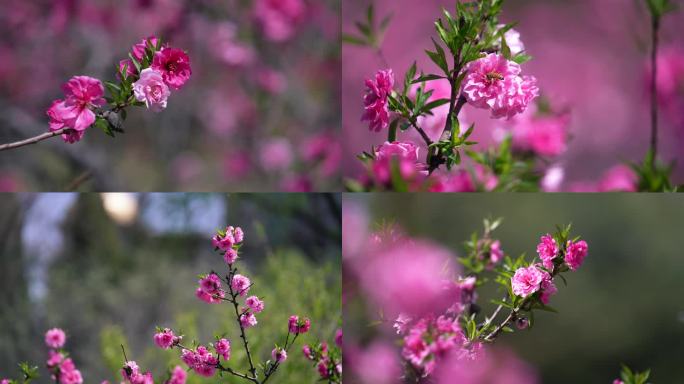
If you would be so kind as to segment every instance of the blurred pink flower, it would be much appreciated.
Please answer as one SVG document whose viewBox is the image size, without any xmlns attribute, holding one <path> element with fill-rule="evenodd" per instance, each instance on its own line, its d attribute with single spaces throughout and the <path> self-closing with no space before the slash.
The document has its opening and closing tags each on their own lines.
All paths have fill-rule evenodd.
<svg viewBox="0 0 684 384">
<path fill-rule="evenodd" d="M 555 157 L 565 152 L 567 145 L 567 127 L 569 123 L 569 116 L 565 114 L 561 115 L 545 116 L 532 116 L 532 113 L 524 113 L 520 118 L 516 120 L 513 126 L 513 145 L 517 148 L 524 150 L 530 150 L 541 156 Z"/>
<path fill-rule="evenodd" d="M 600 182 L 598 189 L 603 192 L 616 191 L 633 192 L 637 190 L 638 177 L 634 170 L 632 170 L 628 165 L 617 165 L 606 172 Z"/>
<path fill-rule="evenodd" d="M 189 56 L 182 50 L 174 48 L 163 48 L 162 50 L 155 53 L 151 66 L 151 68 L 161 73 L 164 81 L 170 88 L 178 90 L 188 81 L 192 73 Z"/>
<path fill-rule="evenodd" d="M 540 382 L 533 368 L 521 360 L 511 352 L 504 350 L 488 350 L 484 353 L 478 354 L 477 358 L 470 360 L 465 360 L 457 354 L 451 354 L 438 368 L 435 373 L 436 384 L 451 384 L 455 383 L 464 384 L 536 384 Z"/>
<path fill-rule="evenodd" d="M 453 255 L 446 249 L 426 241 L 418 240 L 403 240 L 390 241 L 374 246 L 367 247 L 364 251 L 365 257 L 353 259 L 352 264 L 359 276 L 360 285 L 377 307 L 390 318 L 402 313 L 412 316 L 445 309 L 454 303 L 453 291 L 445 287 L 444 280 L 453 279 L 459 270 L 453 263 Z"/>
<path fill-rule="evenodd" d="M 141 71 L 140 77 L 133 85 L 133 89 L 135 97 L 139 102 L 144 102 L 148 109 L 152 110 L 154 112 L 160 112 L 167 107 L 167 100 L 170 95 L 170 91 L 168 87 L 165 83 L 161 73 L 156 70 L 149 68 L 147 68 Z"/>
<path fill-rule="evenodd" d="M 310 162 L 320 161 L 322 171 L 325 176 L 331 176 L 339 171 L 342 152 L 341 143 L 331 134 L 326 132 L 313 135 L 303 140 L 300 150 L 303 160 Z"/>
<path fill-rule="evenodd" d="M 447 172 L 434 173 L 431 177 L 433 182 L 429 190 L 432 192 L 475 192 L 481 189 L 487 191 L 493 191 L 497 186 L 499 181 L 497 176 L 488 169 L 479 164 L 473 164 L 470 170 L 462 168 Z"/>
<path fill-rule="evenodd" d="M 362 383 L 387 384 L 396 384 L 400 383 L 401 369 L 399 362 L 399 357 L 395 350 L 396 348 L 383 342 L 377 341 L 362 350 L 353 347 L 348 355 L 344 355 L 344 361 L 349 360 L 349 364 L 354 375 L 360 379 Z"/>
<path fill-rule="evenodd" d="M 521 52 L 525 50 L 525 47 L 521 39 L 521 36 L 519 32 L 512 28 L 504 33 L 504 38 L 510 50 L 512 55 L 516 55 Z M 505 26 L 504 24 L 497 25 L 497 30 L 498 30 Z"/>
<path fill-rule="evenodd" d="M 563 182 L 565 174 L 565 171 L 563 167 L 559 165 L 555 165 L 548 168 L 547 169 L 541 181 L 541 187 L 542 191 L 547 192 L 557 192 L 561 190 L 561 186 Z"/>
<path fill-rule="evenodd" d="M 66 340 L 66 336 L 64 331 L 59 328 L 52 328 L 47 331 L 45 335 L 45 342 L 48 347 L 55 349 L 62 348 Z"/>
<path fill-rule="evenodd" d="M 255 58 L 255 53 L 252 47 L 239 41 L 237 34 L 237 27 L 232 22 L 222 22 L 216 24 L 214 28 L 214 40 L 212 44 L 214 48 L 211 51 L 216 57 L 228 64 L 237 66 L 251 64 Z"/>
<path fill-rule="evenodd" d="M 389 126 L 389 120 L 388 97 L 391 93 L 394 85 L 394 75 L 392 69 L 378 70 L 375 76 L 375 80 L 366 79 L 365 84 L 367 88 L 366 93 L 363 100 L 365 112 L 362 116 L 361 121 L 369 121 L 369 130 L 378 132 Z"/>
<path fill-rule="evenodd" d="M 275 70 L 269 69 L 263 69 L 258 71 L 256 79 L 259 86 L 266 91 L 270 93 L 275 95 L 280 94 L 286 90 L 287 82 L 285 76 L 280 72 Z"/>
<path fill-rule="evenodd" d="M 292 148 L 288 139 L 282 137 L 274 138 L 269 139 L 264 143 L 260 153 L 260 159 L 263 169 L 267 171 L 281 171 L 289 168 L 293 161 L 293 157 Z"/>
<path fill-rule="evenodd" d="M 168 382 L 168 384 L 185 384 L 187 379 L 187 374 L 185 370 L 180 366 L 175 366 L 172 372 L 171 377 Z"/>
<path fill-rule="evenodd" d="M 313 186 L 311 180 L 305 175 L 290 175 L 286 176 L 282 179 L 280 189 L 285 192 L 309 192 L 313 191 Z"/>
<path fill-rule="evenodd" d="M 277 347 L 272 350 L 272 354 L 271 354 L 273 361 L 277 362 L 278 363 L 283 363 L 287 358 L 287 353 L 283 348 Z"/>
<path fill-rule="evenodd" d="M 253 10 L 256 20 L 261 26 L 265 36 L 271 41 L 280 42 L 290 39 L 294 34 L 297 26 L 303 18 L 306 10 L 305 3 L 301 0 L 256 0 L 254 6 Z"/>
<path fill-rule="evenodd" d="M 239 152 L 225 154 L 222 164 L 223 166 L 223 174 L 226 179 L 231 180 L 237 180 L 246 176 L 250 171 L 252 167 L 250 157 L 247 152 Z"/>
</svg>

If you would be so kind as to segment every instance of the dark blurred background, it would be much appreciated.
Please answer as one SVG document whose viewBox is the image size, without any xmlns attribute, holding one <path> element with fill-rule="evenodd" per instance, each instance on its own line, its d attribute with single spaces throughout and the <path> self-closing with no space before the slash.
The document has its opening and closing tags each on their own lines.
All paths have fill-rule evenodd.
<svg viewBox="0 0 684 384">
<path fill-rule="evenodd" d="M 289 315 L 298 314 L 312 318 L 312 331 L 301 338 L 272 382 L 287 383 L 314 383 L 319 375 L 301 353 L 302 344 L 330 339 L 341 325 L 340 216 L 341 196 L 326 194 L 260 194 L 256 195 L 184 194 L 92 194 L 1 194 L 0 202 L 0 377 L 17 377 L 17 362 L 28 361 L 42 367 L 48 355 L 42 337 L 48 328 L 61 326 L 67 333 L 67 348 L 88 384 L 106 379 L 118 382 L 122 359 L 120 344 L 125 345 L 128 357 L 160 378 L 168 365 L 180 363 L 179 353 L 157 349 L 152 338 L 156 325 L 182 331 L 188 344 L 194 339 L 206 344 L 224 331 L 233 344 L 232 367 L 244 367 L 246 362 L 234 321 L 225 305 L 209 305 L 195 298 L 198 274 L 225 269 L 222 257 L 213 252 L 210 239 L 215 230 L 228 224 L 243 227 L 246 243 L 241 250 L 240 269 L 254 282 L 253 293 L 265 298 L 266 308 L 258 317 L 259 324 L 247 333 L 258 362 L 269 358 L 274 342 L 283 336 Z M 228 379 L 201 379 L 190 373 L 188 383 L 233 382 Z M 42 368 L 39 383 L 51 382 Z"/>
<path fill-rule="evenodd" d="M 524 74 L 537 76 L 542 94 L 559 110 L 569 108 L 571 115 L 569 131 L 572 138 L 567 151 L 555 161 L 566 170 L 563 191 L 576 184 L 599 180 L 606 170 L 622 161 L 642 161 L 648 148 L 649 128 L 649 107 L 646 81 L 650 20 L 643 0 L 507 0 L 504 5 L 501 21 L 507 23 L 517 22 L 515 29 L 519 31 L 527 52 L 534 58 L 522 67 Z M 453 13 L 454 0 L 356 0 L 345 2 L 343 8 L 343 33 L 358 34 L 353 22 L 364 19 L 368 4 L 375 3 L 377 18 L 393 15 L 382 46 L 384 54 L 397 79 L 401 79 L 414 60 L 427 74 L 439 71 L 423 51 L 433 47 L 429 37 L 437 38 L 433 23 L 444 8 Z M 378 133 L 369 132 L 366 124 L 359 122 L 363 107 L 364 79 L 372 77 L 383 65 L 377 54 L 369 48 L 345 44 L 343 48 L 343 92 L 344 176 L 356 178 L 362 170 L 356 155 L 386 141 L 386 132 Z M 664 84 L 676 94 L 668 107 L 661 106 L 660 153 L 663 160 L 668 162 L 679 158 L 684 148 L 684 69 L 680 63 L 678 73 L 671 73 L 662 65 Z M 661 51 L 675 52 L 676 57 L 684 58 L 684 10 L 664 17 L 661 36 Z M 487 112 L 466 106 L 463 111 L 466 122 L 476 122 L 475 140 L 484 145 L 490 145 L 497 129 L 508 127 L 506 121 L 490 119 Z M 675 180 L 681 180 L 684 176 L 681 164 Z"/>
<path fill-rule="evenodd" d="M 530 331 L 503 335 L 496 344 L 511 349 L 538 370 L 542 382 L 556 384 L 609 383 L 619 374 L 621 362 L 640 370 L 652 368 L 652 383 L 679 383 L 684 375 L 681 359 L 684 354 L 684 304 L 680 296 L 684 289 L 681 241 L 684 200 L 677 196 L 610 194 L 518 194 L 484 195 L 377 194 L 373 195 L 345 195 L 344 205 L 354 202 L 367 207 L 372 223 L 395 222 L 412 236 L 431 239 L 461 255 L 463 251 L 462 243 L 475 231 L 481 231 L 483 217 L 504 217 L 503 224 L 492 235 L 500 240 L 506 254 L 517 256 L 524 252 L 530 257 L 536 255 L 535 248 L 541 235 L 553 231 L 556 225 L 572 224 L 572 235 L 580 235 L 589 243 L 589 255 L 579 271 L 566 274 L 568 286 L 558 281 L 559 292 L 550 304 L 561 313 L 539 313 L 535 315 L 536 324 Z M 491 313 L 494 307 L 486 301 L 493 297 L 494 291 L 481 291 L 478 303 L 484 306 L 484 313 Z M 356 324 L 370 324 L 373 319 L 364 314 L 345 312 L 345 319 L 357 318 Z M 356 332 L 372 332 L 372 327 L 359 327 Z M 352 334 L 346 321 L 347 338 Z"/>
<path fill-rule="evenodd" d="M 340 65 L 339 20 L 340 0 L 287 0 L 287 4 L 264 0 L 2 0 L 0 15 L 0 142 L 5 143 L 31 137 L 49 130 L 45 113 L 52 100 L 62 97 L 60 86 L 74 75 L 86 75 L 113 82 L 119 60 L 126 58 L 132 45 L 153 34 L 190 53 L 193 75 L 183 89 L 172 93 L 167 109 L 157 114 L 138 107 L 129 110 L 125 134 L 112 139 L 93 126 L 81 142 L 69 145 L 57 138 L 0 154 L 0 191 L 266 191 L 340 191 L 339 164 L 341 156 L 339 143 L 340 111 L 339 82 Z M 257 3 L 271 4 L 270 8 L 292 9 L 292 21 L 279 28 L 278 12 L 258 12 Z M 275 36 L 266 32 L 264 19 L 281 31 Z"/>
</svg>

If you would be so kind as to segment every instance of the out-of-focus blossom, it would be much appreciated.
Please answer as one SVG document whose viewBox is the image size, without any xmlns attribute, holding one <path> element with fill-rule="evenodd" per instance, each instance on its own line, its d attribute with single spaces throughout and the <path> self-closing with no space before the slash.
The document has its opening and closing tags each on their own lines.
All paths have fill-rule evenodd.
<svg viewBox="0 0 684 384">
<path fill-rule="evenodd" d="M 547 192 L 557 192 L 561 190 L 561 186 L 563 182 L 565 174 L 565 171 L 563 167 L 559 165 L 555 165 L 548 168 L 545 173 L 541 181 L 541 187 L 542 191 Z"/>
<path fill-rule="evenodd" d="M 261 26 L 265 36 L 270 40 L 280 42 L 290 39 L 294 34 L 299 23 L 303 20 L 306 10 L 305 3 L 301 0 L 256 0 L 254 3 L 254 14 L 257 21 Z"/>
<path fill-rule="evenodd" d="M 275 70 L 269 69 L 263 69 L 258 71 L 256 79 L 259 86 L 266 91 L 270 93 L 275 95 L 280 94 L 285 91 L 287 85 L 287 81 L 284 75 L 280 72 Z"/>
<path fill-rule="evenodd" d="M 260 155 L 261 164 L 264 169 L 268 171 L 281 171 L 289 168 L 292 163 L 293 159 L 292 147 L 288 139 L 283 137 L 277 138 L 270 139 L 263 144 Z"/>
<path fill-rule="evenodd" d="M 638 177 L 634 170 L 632 170 L 628 165 L 617 165 L 607 171 L 604 175 L 599 183 L 598 189 L 603 192 L 617 191 L 632 192 L 636 191 L 637 187 Z"/>
<path fill-rule="evenodd" d="M 357 377 L 364 383 L 385 384 L 397 384 L 400 382 L 401 370 L 399 363 L 399 357 L 394 346 L 379 341 L 378 340 L 364 349 L 352 348 L 348 355 L 344 357 L 345 361 L 350 360 L 349 366 L 351 366 L 354 374 Z"/>
<path fill-rule="evenodd" d="M 488 350 L 473 360 L 464 360 L 457 354 L 448 357 L 443 364 L 440 364 L 434 376 L 437 384 L 451 384 L 455 383 L 464 384 L 481 384 L 485 383 L 490 384 L 537 384 L 540 382 L 536 373 L 533 368 L 521 360 L 512 353 L 507 351 Z"/>
<path fill-rule="evenodd" d="M 392 174 L 392 166 L 396 165 L 404 179 L 409 179 L 416 175 L 417 172 L 421 170 L 421 166 L 418 162 L 419 150 L 413 143 L 395 141 L 394 143 L 386 142 L 375 149 L 375 157 L 371 166 L 373 174 L 378 181 L 382 183 L 386 183 L 390 181 Z"/>
<path fill-rule="evenodd" d="M 516 55 L 521 52 L 525 50 L 525 47 L 521 39 L 521 36 L 519 32 L 512 28 L 504 33 L 504 38 L 510 50 L 512 55 Z M 505 24 L 499 24 L 496 29 L 501 29 Z"/>
</svg>

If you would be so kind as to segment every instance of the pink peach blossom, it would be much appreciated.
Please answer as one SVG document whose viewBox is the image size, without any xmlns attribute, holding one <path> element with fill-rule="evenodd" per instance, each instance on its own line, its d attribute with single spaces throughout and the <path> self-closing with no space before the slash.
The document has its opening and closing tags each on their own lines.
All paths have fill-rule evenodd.
<svg viewBox="0 0 684 384">
<path fill-rule="evenodd" d="M 177 90 L 181 88 L 189 79 L 192 74 L 192 70 L 190 64 L 190 57 L 182 50 L 174 48 L 163 48 L 162 50 L 155 53 L 151 66 L 151 68 L 162 74 L 163 81 L 171 88 Z"/>
<path fill-rule="evenodd" d="M 537 246 L 537 252 L 542 261 L 543 267 L 550 271 L 553 271 L 553 260 L 558 256 L 559 252 L 559 248 L 554 238 L 551 235 L 547 234 L 541 237 L 540 242 Z"/>
<path fill-rule="evenodd" d="M 254 326 L 257 324 L 257 320 L 253 313 L 249 312 L 244 312 L 246 313 L 241 314 L 239 320 L 240 318 L 240 322 L 244 328 L 249 328 Z"/>
<path fill-rule="evenodd" d="M 569 240 L 567 245 L 566 250 L 565 262 L 571 270 L 575 271 L 580 267 L 588 253 L 588 244 L 583 240 L 575 242 Z"/>
<path fill-rule="evenodd" d="M 375 81 L 368 79 L 365 82 L 366 88 L 366 93 L 363 100 L 365 112 L 360 120 L 369 122 L 369 130 L 378 132 L 389 126 L 389 116 L 388 97 L 391 93 L 394 85 L 394 75 L 392 69 L 380 70 L 376 73 Z"/>
<path fill-rule="evenodd" d="M 513 293 L 524 298 L 529 296 L 540 290 L 541 284 L 544 278 L 543 272 L 533 265 L 526 267 L 522 267 L 517 270 L 511 280 Z"/>
<path fill-rule="evenodd" d="M 232 277 L 231 284 L 232 289 L 234 293 L 238 294 L 239 296 L 243 296 L 247 294 L 250 289 L 251 283 L 250 279 L 240 274 L 237 274 Z"/>
<path fill-rule="evenodd" d="M 635 192 L 637 189 L 638 177 L 635 171 L 627 165 L 617 165 L 608 170 L 604 175 L 599 183 L 598 189 L 603 192 L 612 192 L 616 191 L 631 192 Z"/>
<path fill-rule="evenodd" d="M 276 363 L 283 363 L 287 358 L 287 352 L 283 348 L 277 347 L 272 350 L 272 354 L 271 355 L 273 359 Z"/>
<path fill-rule="evenodd" d="M 260 24 L 264 34 L 270 41 L 281 42 L 290 39 L 294 34 L 297 26 L 303 18 L 306 10 L 305 3 L 301 0 L 255 0 L 253 10 L 256 21 Z"/>
<path fill-rule="evenodd" d="M 66 340 L 66 336 L 63 330 L 59 328 L 52 328 L 47 331 L 45 335 L 45 342 L 48 347 L 55 349 L 63 347 Z"/>
<path fill-rule="evenodd" d="M 265 306 L 263 301 L 261 300 L 256 296 L 250 296 L 245 300 L 245 304 L 255 313 L 259 313 L 263 311 Z"/>
<path fill-rule="evenodd" d="M 133 85 L 133 90 L 136 100 L 145 103 L 146 107 L 154 112 L 160 112 L 166 108 L 168 98 L 170 95 L 170 91 L 168 87 L 165 83 L 160 72 L 150 68 L 147 68 L 141 71 L 140 77 Z"/>
<path fill-rule="evenodd" d="M 222 338 L 215 343 L 215 347 L 217 355 L 222 356 L 225 361 L 229 360 L 231 355 L 231 346 L 230 341 L 224 338 Z"/>
</svg>

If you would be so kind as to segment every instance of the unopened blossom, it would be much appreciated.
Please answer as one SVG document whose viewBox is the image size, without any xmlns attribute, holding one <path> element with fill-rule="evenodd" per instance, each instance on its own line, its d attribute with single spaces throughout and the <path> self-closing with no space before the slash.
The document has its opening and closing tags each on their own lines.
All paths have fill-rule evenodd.
<svg viewBox="0 0 684 384">
<path fill-rule="evenodd" d="M 277 347 L 272 350 L 272 357 L 275 362 L 280 363 L 284 362 L 287 358 L 287 352 L 283 348 Z"/>
<path fill-rule="evenodd" d="M 247 294 L 249 290 L 251 285 L 251 281 L 246 277 L 240 274 L 237 274 L 232 277 L 231 283 L 231 287 L 233 291 L 241 296 L 243 296 Z"/>
<path fill-rule="evenodd" d="M 524 298 L 533 294 L 540 290 L 542 281 L 544 280 L 544 273 L 535 266 L 533 265 L 527 267 L 522 267 L 517 270 L 511 280 L 513 293 Z"/>
<path fill-rule="evenodd" d="M 131 50 L 131 54 L 138 62 L 142 62 L 144 56 L 149 43 L 152 47 L 156 47 L 158 41 L 157 37 L 153 36 L 149 36 L 149 37 L 142 40 L 134 45 Z"/>
<path fill-rule="evenodd" d="M 537 246 L 537 252 L 542 261 L 543 267 L 550 271 L 553 271 L 553 260 L 557 257 L 559 253 L 559 249 L 555 239 L 551 235 L 547 234 L 541 237 L 540 242 Z"/>
<path fill-rule="evenodd" d="M 263 311 L 264 307 L 264 302 L 261 300 L 256 296 L 250 296 L 245 300 L 245 304 L 255 313 L 258 313 Z"/>
<path fill-rule="evenodd" d="M 375 80 L 368 79 L 365 81 L 366 89 L 366 93 L 363 101 L 365 110 L 361 120 L 369 122 L 369 130 L 378 132 L 383 129 L 388 127 L 390 118 L 389 113 L 388 98 L 392 91 L 394 84 L 394 75 L 392 69 L 378 70 L 375 76 Z"/>
<path fill-rule="evenodd" d="M 167 107 L 167 100 L 170 95 L 170 91 L 169 88 L 162 78 L 162 73 L 152 68 L 147 68 L 141 71 L 140 77 L 133 85 L 133 90 L 136 100 L 145 103 L 146 107 L 154 112 L 160 112 Z"/>
<path fill-rule="evenodd" d="M 568 241 L 566 249 L 565 262 L 571 270 L 575 271 L 580 267 L 588 253 L 588 246 L 584 239 L 576 242 Z"/>
<path fill-rule="evenodd" d="M 320 360 L 317 366 L 317 369 L 319 374 L 322 379 L 327 379 L 330 375 L 328 367 L 328 362 L 329 362 L 328 358 L 323 358 L 325 359 Z"/>
<path fill-rule="evenodd" d="M 158 346 L 163 349 L 168 349 L 172 347 L 175 343 L 179 341 L 179 337 L 175 336 L 172 330 L 168 328 L 166 328 L 159 332 L 154 335 L 154 340 L 157 345 Z"/>
<path fill-rule="evenodd" d="M 214 273 L 211 273 L 200 279 L 199 284 L 202 290 L 208 294 L 212 295 L 218 293 L 221 287 L 221 282 L 219 276 Z"/>
<path fill-rule="evenodd" d="M 501 244 L 499 240 L 496 240 L 491 243 L 490 247 L 489 256 L 489 261 L 490 265 L 494 265 L 499 263 L 503 259 L 504 253 L 502 249 L 501 248 Z"/>
<path fill-rule="evenodd" d="M 174 48 L 163 48 L 163 49 L 155 53 L 151 66 L 152 69 L 160 73 L 165 83 L 171 88 L 177 90 L 181 88 L 189 79 L 192 73 L 189 56 L 182 50 Z"/>
<path fill-rule="evenodd" d="M 253 13 L 257 22 L 261 27 L 266 38 L 272 41 L 279 42 L 285 41 L 289 39 L 294 35 L 296 28 L 303 19 L 305 15 L 306 8 L 303 0 L 256 0 L 254 3 Z"/>
<path fill-rule="evenodd" d="M 253 313 L 249 312 L 244 312 L 246 313 L 241 314 L 239 319 L 241 324 L 245 328 L 249 328 L 254 326 L 257 324 L 257 320 Z"/>
<path fill-rule="evenodd" d="M 123 59 L 125 60 L 120 60 L 119 65 L 120 72 L 125 73 L 126 77 L 136 76 L 137 75 L 137 71 L 135 66 L 132 60 L 130 59 Z M 125 68 L 125 72 L 124 71 Z"/>
<path fill-rule="evenodd" d="M 235 249 L 231 248 L 230 248 L 225 252 L 224 256 L 224 260 L 228 265 L 232 265 L 237 259 L 238 257 L 238 253 Z"/>
<path fill-rule="evenodd" d="M 342 347 L 342 343 L 343 333 L 342 329 L 338 329 L 335 334 L 335 343 L 338 347 Z"/>
<path fill-rule="evenodd" d="M 539 95 L 539 90 L 536 84 L 536 78 L 529 76 L 520 76 L 521 71 L 520 65 L 498 54 L 491 53 L 480 59 L 470 62 L 465 69 L 466 75 L 463 81 L 462 91 L 464 96 L 469 103 L 477 108 L 490 109 L 494 118 L 510 118 L 525 111 L 530 102 Z"/>
<path fill-rule="evenodd" d="M 66 340 L 66 336 L 63 330 L 59 328 L 52 328 L 47 331 L 45 335 L 45 342 L 48 347 L 55 349 L 61 348 L 64 344 Z"/>
<path fill-rule="evenodd" d="M 302 351 L 305 357 L 310 360 L 314 360 L 315 357 L 313 352 L 311 346 L 307 345 L 305 345 L 302 347 Z"/>
<path fill-rule="evenodd" d="M 222 338 L 215 343 L 215 347 L 217 355 L 221 356 L 225 360 L 229 360 L 231 355 L 231 346 L 230 341 L 224 338 Z"/>
</svg>

